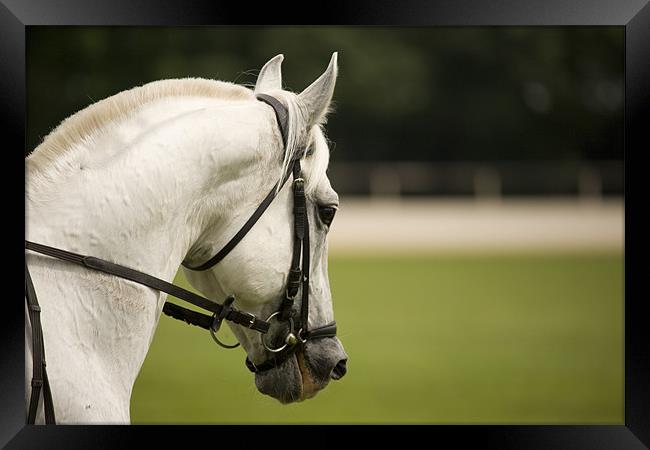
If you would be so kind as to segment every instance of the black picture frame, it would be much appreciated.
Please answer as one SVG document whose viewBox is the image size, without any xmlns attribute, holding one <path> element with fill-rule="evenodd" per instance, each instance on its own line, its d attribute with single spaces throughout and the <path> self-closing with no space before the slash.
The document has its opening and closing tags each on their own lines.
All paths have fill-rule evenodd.
<svg viewBox="0 0 650 450">
<path fill-rule="evenodd" d="M 650 9 L 647 0 L 618 1 L 590 0 L 447 0 L 443 1 L 419 0 L 312 1 L 306 6 L 281 2 L 253 4 L 245 2 L 133 0 L 111 1 L 0 0 L 0 109 L 5 158 L 9 155 L 19 174 L 19 147 L 25 148 L 25 114 L 26 110 L 25 51 L 26 27 L 37 25 L 160 25 L 172 26 L 294 24 L 318 25 L 453 26 L 517 25 L 522 26 L 564 25 L 571 26 L 613 25 L 625 28 L 625 352 L 625 425 L 513 426 L 464 426 L 389 427 L 363 426 L 361 432 L 380 439 L 399 433 L 422 432 L 428 444 L 452 440 L 455 446 L 471 443 L 481 448 L 570 449 L 626 449 L 647 448 L 650 442 L 650 341 L 647 336 L 644 296 L 648 221 L 644 213 L 643 156 L 650 148 L 646 130 L 650 105 Z M 25 421 L 24 360 L 24 308 L 16 295 L 5 295 L 1 315 L 8 319 L 2 329 L 2 358 L 0 362 L 0 444 L 12 448 L 122 448 L 157 438 L 167 443 L 176 438 L 193 445 L 200 440 L 216 444 L 228 439 L 257 446 L 286 435 L 288 446 L 308 441 L 313 427 L 252 427 L 242 430 L 235 427 L 196 426 L 171 427 L 163 426 L 26 426 Z M 4 200 L 16 200 L 16 214 L 6 213 L 7 234 L 2 257 L 8 269 L 19 271 L 20 252 L 18 236 L 24 232 L 24 222 L 18 219 L 25 195 L 14 180 Z M 352 431 L 350 427 L 340 426 L 316 431 L 334 437 L 336 433 Z M 6 277 L 3 286 L 18 285 L 16 278 Z M 306 441 L 296 441 L 296 433 L 305 434 Z M 299 11 L 291 16 L 287 10 Z"/>
</svg>

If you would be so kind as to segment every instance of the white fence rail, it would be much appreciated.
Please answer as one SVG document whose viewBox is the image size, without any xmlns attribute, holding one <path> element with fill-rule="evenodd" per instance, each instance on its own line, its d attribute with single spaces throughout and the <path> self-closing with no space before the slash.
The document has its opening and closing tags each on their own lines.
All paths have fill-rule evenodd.
<svg viewBox="0 0 650 450">
<path fill-rule="evenodd" d="M 624 211 L 622 198 L 610 198 L 599 201 L 561 198 L 504 200 L 496 201 L 422 198 L 412 199 L 374 199 L 366 197 L 342 197 L 340 208 L 329 235 L 330 254 L 369 252 L 403 252 L 410 253 L 440 251 L 495 251 L 499 252 L 522 251 L 558 251 L 593 250 L 622 251 L 624 240 Z"/>
<path fill-rule="evenodd" d="M 328 172 L 333 185 L 341 194 L 356 195 L 369 195 L 375 197 L 420 196 L 468 196 L 494 198 L 523 195 L 534 196 L 576 196 L 594 198 L 606 196 L 621 196 L 623 192 L 623 161 L 571 162 L 541 161 L 535 162 L 496 162 L 490 163 L 460 162 L 412 162 L 406 161 L 384 162 L 338 162 L 333 161 Z"/>
</svg>

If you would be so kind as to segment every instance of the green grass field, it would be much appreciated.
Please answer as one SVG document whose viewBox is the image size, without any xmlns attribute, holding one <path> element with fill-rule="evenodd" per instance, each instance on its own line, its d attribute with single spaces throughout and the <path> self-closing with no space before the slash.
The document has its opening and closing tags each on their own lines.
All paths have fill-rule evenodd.
<svg viewBox="0 0 650 450">
<path fill-rule="evenodd" d="M 228 351 L 216 346 L 205 331 L 162 316 L 153 344 L 134 388 L 131 410 L 133 423 L 557 423 L 623 424 L 623 261 L 621 253 L 586 253 L 578 254 L 384 256 L 331 256 L 329 267 L 339 334 L 349 356 L 348 375 L 306 402 L 284 406 L 256 391 L 252 374 L 243 366 L 244 352 L 240 349 Z M 175 282 L 188 286 L 180 273 Z"/>
</svg>

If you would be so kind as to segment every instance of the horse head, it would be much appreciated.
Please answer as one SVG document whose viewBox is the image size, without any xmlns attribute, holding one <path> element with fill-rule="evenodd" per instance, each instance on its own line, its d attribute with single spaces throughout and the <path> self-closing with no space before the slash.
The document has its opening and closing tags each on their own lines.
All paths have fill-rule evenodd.
<svg viewBox="0 0 650 450">
<path fill-rule="evenodd" d="M 329 157 L 329 151 L 323 128 L 332 99 L 337 75 L 337 55 L 335 52 L 325 72 L 299 95 L 282 89 L 281 55 L 271 58 L 261 70 L 254 91 L 260 101 L 258 108 L 263 110 L 264 120 L 259 129 L 258 150 L 274 156 L 267 172 L 274 175 L 268 207 L 256 218 L 256 223 L 247 229 L 245 223 L 255 202 L 243 201 L 221 216 L 191 248 L 185 260 L 185 275 L 192 285 L 211 298 L 234 297 L 237 308 L 265 319 L 271 324 L 265 336 L 241 324 L 228 324 L 247 353 L 247 364 L 254 373 L 258 390 L 285 403 L 311 398 L 333 379 L 340 379 L 346 372 L 347 356 L 333 329 L 333 307 L 327 267 L 327 235 L 339 203 L 338 195 L 332 187 L 326 173 Z M 237 229 L 246 234 L 228 248 L 227 255 L 205 261 L 209 256 L 222 253 L 218 252 L 224 245 L 223 236 L 232 236 Z"/>
</svg>

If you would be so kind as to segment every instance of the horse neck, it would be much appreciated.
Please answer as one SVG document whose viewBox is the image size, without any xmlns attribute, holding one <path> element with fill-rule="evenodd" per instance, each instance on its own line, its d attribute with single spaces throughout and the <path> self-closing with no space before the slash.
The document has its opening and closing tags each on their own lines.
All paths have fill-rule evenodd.
<svg viewBox="0 0 650 450">
<path fill-rule="evenodd" d="M 164 100 L 162 105 L 151 105 L 109 130 L 102 130 L 101 136 L 66 153 L 64 163 L 54 164 L 46 174 L 30 172 L 29 159 L 27 166 L 27 214 L 29 239 L 111 260 L 166 279 L 173 276 L 188 250 L 203 232 L 217 222 L 221 213 L 262 184 L 265 165 L 259 162 L 258 139 L 251 120 L 237 120 L 252 114 L 251 108 L 240 102 L 233 105 L 219 104 L 219 108 L 206 112 L 211 104 L 208 99 L 184 99 Z M 232 123 L 243 124 L 240 131 Z"/>
<path fill-rule="evenodd" d="M 222 113 L 207 113 L 195 100 L 165 103 L 164 114 L 157 110 L 144 111 L 103 134 L 101 145 L 92 149 L 81 147 L 73 151 L 58 178 L 49 172 L 47 185 L 27 168 L 27 239 L 60 248 L 109 260 L 171 281 L 188 250 L 200 235 L 217 220 L 219 205 L 225 210 L 231 202 L 257 188 L 255 178 L 269 178 L 260 174 L 265 164 L 250 164 L 258 156 L 259 134 L 252 130 L 254 109 L 237 106 L 222 109 Z M 68 266 L 31 255 L 28 261 L 43 309 L 43 327 L 54 392 L 59 379 L 69 381 L 81 372 L 98 367 L 111 368 L 101 374 L 121 387 L 116 394 L 126 406 L 128 416 L 128 398 L 151 341 L 166 296 L 119 279 Z M 71 359 L 69 347 L 70 339 L 92 344 L 83 346 L 79 358 L 97 362 L 89 365 L 64 364 Z M 85 377 L 98 377 L 98 373 L 85 373 L 77 383 L 82 391 Z M 116 153 L 117 139 L 109 136 L 119 136 L 126 149 Z M 245 130 L 237 130 L 236 124 L 244 125 Z"/>
</svg>

